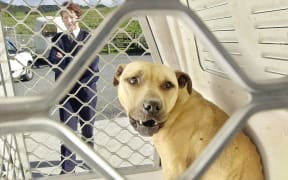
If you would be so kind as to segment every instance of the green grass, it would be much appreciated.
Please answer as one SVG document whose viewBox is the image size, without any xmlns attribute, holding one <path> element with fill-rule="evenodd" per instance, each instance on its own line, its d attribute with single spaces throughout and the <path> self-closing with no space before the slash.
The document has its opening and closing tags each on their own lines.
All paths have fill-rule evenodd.
<svg viewBox="0 0 288 180">
<path fill-rule="evenodd" d="M 35 11 L 30 9 L 21 11 L 20 8 L 12 7 L 14 8 L 2 8 L 1 15 L 2 26 L 13 27 L 18 35 L 33 35 L 35 28 L 36 17 L 52 16 L 59 16 L 59 11 L 55 11 L 42 13 L 39 11 Z M 106 53 L 114 52 L 114 53 L 120 50 L 127 49 L 128 45 L 132 46 L 128 48 L 128 50 L 140 48 L 142 47 L 134 43 L 130 44 L 132 39 L 136 39 L 141 40 L 141 45 L 147 46 L 145 39 L 143 37 L 141 28 L 139 23 L 137 20 L 129 19 L 121 23 L 120 28 L 121 28 L 128 33 L 118 32 L 114 32 L 117 33 L 111 41 L 113 45 L 109 47 L 108 51 L 108 45 L 104 46 L 103 52 L 108 52 Z M 91 8 L 82 8 L 82 15 L 80 21 L 80 27 L 89 31 L 95 30 L 104 19 L 113 9 L 101 6 L 93 9 Z"/>
<path fill-rule="evenodd" d="M 40 13 L 36 11 L 31 11 L 27 12 L 21 11 L 12 11 L 9 9 L 2 9 L 1 14 L 1 19 L 4 26 L 14 27 L 15 29 L 17 34 L 33 34 L 35 23 L 37 17 L 46 16 L 56 16 L 60 14 L 57 11 L 45 13 Z M 91 30 L 97 28 L 97 27 L 103 20 L 103 16 L 105 17 L 108 13 L 112 11 L 112 9 L 110 8 L 104 7 L 100 7 L 96 9 L 83 9 L 82 13 L 83 15 L 81 19 L 82 20 L 81 27 L 85 29 Z"/>
<path fill-rule="evenodd" d="M 57 11 L 45 13 L 41 13 L 37 11 L 33 11 L 31 10 L 27 12 L 23 11 L 17 11 L 3 8 L 1 12 L 1 16 L 2 25 L 5 26 L 14 27 L 16 31 L 16 34 L 24 34 L 28 35 L 33 34 L 35 23 L 37 17 L 50 16 L 56 16 L 60 14 Z M 88 30 L 93 30 L 99 26 L 99 25 L 104 19 L 113 9 L 105 7 L 100 7 L 96 9 L 89 9 L 87 8 L 82 10 L 82 15 L 80 23 L 81 28 Z M 126 20 L 126 21 L 122 23 L 120 27 L 124 28 L 126 32 L 137 34 L 135 35 L 139 35 L 143 32 L 142 31 L 138 22 L 136 21 Z"/>
</svg>

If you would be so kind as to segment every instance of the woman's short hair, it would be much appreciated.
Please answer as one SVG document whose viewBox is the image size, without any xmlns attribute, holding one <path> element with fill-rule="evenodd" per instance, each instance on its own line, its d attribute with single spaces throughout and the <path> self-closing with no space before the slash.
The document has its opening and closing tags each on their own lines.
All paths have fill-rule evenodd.
<svg viewBox="0 0 288 180">
<path fill-rule="evenodd" d="M 75 12 L 75 13 L 79 19 L 80 15 L 81 17 L 81 9 L 79 4 L 67 1 L 63 3 L 62 6 L 62 7 L 66 8 L 59 13 L 62 15 L 62 12 L 65 11 L 71 11 Z"/>
</svg>

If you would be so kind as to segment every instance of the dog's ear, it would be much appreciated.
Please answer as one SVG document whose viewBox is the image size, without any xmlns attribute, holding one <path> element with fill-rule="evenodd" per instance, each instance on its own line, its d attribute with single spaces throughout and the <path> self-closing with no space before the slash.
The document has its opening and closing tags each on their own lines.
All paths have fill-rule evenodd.
<svg viewBox="0 0 288 180">
<path fill-rule="evenodd" d="M 119 84 L 119 78 L 123 72 L 124 69 L 126 65 L 125 64 L 122 64 L 118 65 L 118 66 L 114 75 L 113 81 L 113 85 L 116 86 Z"/>
<path fill-rule="evenodd" d="M 185 73 L 180 71 L 175 71 L 176 76 L 178 81 L 179 88 L 183 88 L 186 87 L 189 94 L 193 93 L 192 92 L 192 83 L 191 79 L 188 74 Z"/>
</svg>

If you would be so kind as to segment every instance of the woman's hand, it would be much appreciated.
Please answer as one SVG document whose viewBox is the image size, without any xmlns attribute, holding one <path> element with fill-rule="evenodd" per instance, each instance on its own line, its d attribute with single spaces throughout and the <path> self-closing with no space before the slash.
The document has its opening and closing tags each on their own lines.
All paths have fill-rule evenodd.
<svg viewBox="0 0 288 180">
<path fill-rule="evenodd" d="M 57 51 L 56 56 L 56 57 L 60 59 L 63 58 L 63 54 L 61 52 Z"/>
</svg>

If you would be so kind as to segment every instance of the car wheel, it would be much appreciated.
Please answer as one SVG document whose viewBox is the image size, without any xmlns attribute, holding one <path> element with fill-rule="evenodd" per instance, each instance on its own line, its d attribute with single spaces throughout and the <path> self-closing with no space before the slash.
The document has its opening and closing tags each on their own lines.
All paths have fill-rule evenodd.
<svg viewBox="0 0 288 180">
<path fill-rule="evenodd" d="M 32 71 L 28 69 L 25 74 L 22 78 L 22 81 L 28 81 L 32 80 L 34 75 L 33 76 L 33 71 Z"/>
</svg>

